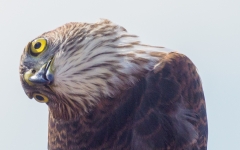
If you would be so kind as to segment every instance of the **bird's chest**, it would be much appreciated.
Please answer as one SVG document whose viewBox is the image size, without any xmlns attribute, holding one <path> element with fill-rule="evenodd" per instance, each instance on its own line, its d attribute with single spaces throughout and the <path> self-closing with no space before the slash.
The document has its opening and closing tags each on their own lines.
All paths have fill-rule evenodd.
<svg viewBox="0 0 240 150">
<path fill-rule="evenodd" d="M 116 150 L 121 149 L 126 149 L 124 150 L 132 149 L 133 144 L 137 144 L 133 142 L 134 136 L 134 131 L 136 127 L 134 123 L 136 110 L 138 105 L 139 105 L 142 94 L 135 94 L 138 93 L 143 93 L 145 86 L 145 82 L 144 80 L 138 83 L 139 86 L 135 86 L 134 88 L 130 89 L 115 99 L 110 99 L 102 100 L 98 105 L 95 110 L 83 118 L 78 120 L 66 123 L 62 123 L 54 121 L 54 119 L 50 117 L 49 122 L 49 139 L 48 141 L 49 149 L 70 149 L 74 150 L 85 149 L 89 150 L 93 149 L 112 149 Z"/>
<path fill-rule="evenodd" d="M 50 121 L 49 124 L 49 130 L 48 137 L 49 135 L 48 144 L 49 150 L 60 149 L 67 150 L 65 149 L 77 150 L 81 149 L 82 150 L 87 149 L 85 150 L 94 149 L 130 149 L 131 142 L 132 136 L 132 131 L 130 127 L 129 129 L 127 124 L 125 127 L 118 127 L 111 124 L 111 127 L 106 121 L 98 124 L 98 126 L 91 126 L 91 124 L 79 124 L 78 122 L 74 122 L 70 124 L 66 124 L 54 123 Z"/>
</svg>

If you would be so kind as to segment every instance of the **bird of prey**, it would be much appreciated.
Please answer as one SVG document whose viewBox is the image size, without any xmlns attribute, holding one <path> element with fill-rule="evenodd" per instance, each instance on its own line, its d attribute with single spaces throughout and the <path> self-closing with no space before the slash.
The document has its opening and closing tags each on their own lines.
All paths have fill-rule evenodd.
<svg viewBox="0 0 240 150">
<path fill-rule="evenodd" d="M 48 150 L 54 150 L 174 150 L 203 150 L 207 149 L 207 136 L 208 132 L 205 100 L 200 78 L 198 74 L 195 66 L 188 57 L 180 53 L 168 50 L 167 48 L 142 44 L 136 35 L 128 33 L 126 29 L 105 19 L 103 19 L 95 23 L 80 23 L 74 22 L 68 23 L 51 31 L 46 32 L 29 42 L 25 48 L 21 57 L 20 66 L 20 79 L 24 90 L 28 97 L 42 103 L 46 103 L 49 108 L 48 139 Z"/>
</svg>

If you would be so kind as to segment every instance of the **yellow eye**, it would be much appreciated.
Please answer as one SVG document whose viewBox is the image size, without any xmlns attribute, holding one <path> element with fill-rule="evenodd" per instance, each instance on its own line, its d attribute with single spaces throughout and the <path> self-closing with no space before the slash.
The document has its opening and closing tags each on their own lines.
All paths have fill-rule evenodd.
<svg viewBox="0 0 240 150">
<path fill-rule="evenodd" d="M 39 102 L 42 103 L 47 103 L 48 102 L 48 98 L 45 96 L 41 94 L 37 94 L 39 93 L 35 94 L 37 93 L 33 94 L 34 99 Z"/>
<path fill-rule="evenodd" d="M 30 49 L 31 54 L 33 54 L 35 56 L 39 54 L 45 50 L 47 46 L 47 42 L 46 39 L 42 38 L 38 38 L 40 39 L 37 39 L 33 41 L 32 41 Z"/>
</svg>

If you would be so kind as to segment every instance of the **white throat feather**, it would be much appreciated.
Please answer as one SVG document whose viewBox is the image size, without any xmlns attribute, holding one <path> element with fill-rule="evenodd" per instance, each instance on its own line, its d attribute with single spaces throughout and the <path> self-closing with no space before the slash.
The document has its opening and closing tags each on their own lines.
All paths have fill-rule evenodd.
<svg viewBox="0 0 240 150">
<path fill-rule="evenodd" d="M 75 38 L 69 38 L 65 36 L 60 38 L 63 46 L 60 46 L 58 52 L 55 54 L 53 67 L 54 73 L 54 81 L 51 88 L 58 96 L 67 98 L 70 101 L 77 101 L 83 108 L 86 113 L 89 107 L 93 106 L 102 98 L 111 97 L 113 98 L 122 91 L 131 87 L 138 82 L 140 78 L 146 75 L 146 73 L 152 70 L 156 64 L 160 62 L 162 56 L 169 52 L 167 48 L 150 46 L 141 44 L 137 36 L 129 34 L 125 29 L 119 26 L 105 20 L 103 20 L 94 25 L 84 26 L 85 30 L 76 31 L 75 27 L 71 27 L 73 31 L 67 31 L 69 37 L 74 36 Z M 65 26 L 70 26 L 69 24 Z"/>
</svg>

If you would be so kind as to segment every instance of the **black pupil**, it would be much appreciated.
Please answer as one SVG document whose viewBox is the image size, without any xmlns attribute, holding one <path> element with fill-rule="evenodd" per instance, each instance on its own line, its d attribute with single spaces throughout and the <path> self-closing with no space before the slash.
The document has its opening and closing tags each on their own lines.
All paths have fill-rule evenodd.
<svg viewBox="0 0 240 150">
<path fill-rule="evenodd" d="M 35 49 L 39 49 L 41 47 L 41 43 L 39 42 L 37 42 L 34 46 Z"/>
<path fill-rule="evenodd" d="M 41 96 L 39 95 L 38 95 L 36 95 L 36 98 L 41 101 L 45 99 Z"/>
</svg>

